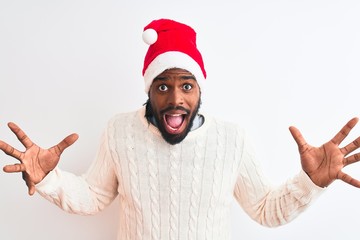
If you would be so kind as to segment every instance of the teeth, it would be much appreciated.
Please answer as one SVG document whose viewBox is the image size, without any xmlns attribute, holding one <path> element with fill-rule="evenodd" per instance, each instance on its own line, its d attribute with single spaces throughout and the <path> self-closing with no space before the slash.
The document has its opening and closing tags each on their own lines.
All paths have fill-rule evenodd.
<svg viewBox="0 0 360 240">
<path fill-rule="evenodd" d="M 183 125 L 184 119 L 184 114 L 180 113 L 166 113 L 164 116 L 164 121 L 169 129 L 172 131 L 176 131 Z M 180 120 L 181 117 L 181 122 Z M 174 126 L 171 126 L 172 125 Z"/>
</svg>

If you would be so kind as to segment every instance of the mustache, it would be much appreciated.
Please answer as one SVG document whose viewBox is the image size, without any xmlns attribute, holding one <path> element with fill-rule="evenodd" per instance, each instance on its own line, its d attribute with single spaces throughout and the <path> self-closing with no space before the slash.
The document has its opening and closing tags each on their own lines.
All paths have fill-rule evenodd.
<svg viewBox="0 0 360 240">
<path fill-rule="evenodd" d="M 160 111 L 161 116 L 162 115 L 169 111 L 174 110 L 181 110 L 187 113 L 188 114 L 190 114 L 191 111 L 190 110 L 185 108 L 181 106 L 170 106 Z"/>
</svg>

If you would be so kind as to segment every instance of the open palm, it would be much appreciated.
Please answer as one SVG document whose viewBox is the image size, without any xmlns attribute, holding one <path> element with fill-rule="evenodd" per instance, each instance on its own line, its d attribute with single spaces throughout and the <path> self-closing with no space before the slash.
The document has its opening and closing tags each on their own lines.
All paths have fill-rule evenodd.
<svg viewBox="0 0 360 240">
<path fill-rule="evenodd" d="M 21 152 L 10 145 L 0 140 L 0 149 L 5 153 L 15 158 L 21 162 L 19 163 L 10 165 L 6 165 L 3 169 L 4 171 L 9 173 L 22 172 L 23 178 L 28 186 L 29 194 L 33 195 L 35 191 L 35 184 L 39 183 L 48 173 L 56 167 L 60 159 L 61 154 L 64 150 L 75 142 L 78 138 L 78 134 L 72 134 L 68 136 L 64 139 L 58 144 L 48 149 L 43 149 L 31 141 L 29 137 L 14 123 L 9 123 L 8 125 L 12 132 L 16 135 L 19 140 L 25 147 L 25 151 Z"/>
<path fill-rule="evenodd" d="M 290 127 L 290 131 L 298 146 L 303 170 L 306 172 L 315 184 L 321 187 L 326 187 L 334 181 L 334 180 L 339 179 L 353 186 L 360 188 L 360 182 L 342 171 L 343 168 L 348 165 L 360 161 L 360 153 L 349 155 L 352 152 L 360 147 L 360 137 L 359 137 L 344 147 L 338 147 L 347 136 L 352 129 L 358 122 L 358 118 L 353 118 L 329 141 L 319 147 L 313 147 L 306 142 L 299 130 L 294 127 Z"/>
</svg>

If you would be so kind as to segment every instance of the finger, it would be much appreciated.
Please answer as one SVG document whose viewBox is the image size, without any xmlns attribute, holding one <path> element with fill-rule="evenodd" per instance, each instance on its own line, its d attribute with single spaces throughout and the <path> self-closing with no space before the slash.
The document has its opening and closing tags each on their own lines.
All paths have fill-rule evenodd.
<svg viewBox="0 0 360 240">
<path fill-rule="evenodd" d="M 359 161 L 360 161 L 360 153 L 358 153 L 353 155 L 352 155 L 346 158 L 345 159 L 344 166 L 351 165 L 349 164 L 355 163 Z"/>
<path fill-rule="evenodd" d="M 289 129 L 294 139 L 298 146 L 300 154 L 301 153 L 307 150 L 307 144 L 304 138 L 300 132 L 296 127 L 291 126 Z"/>
<path fill-rule="evenodd" d="M 353 118 L 335 135 L 331 141 L 335 144 L 339 145 L 346 137 L 352 129 L 357 123 L 359 119 L 357 118 Z"/>
<path fill-rule="evenodd" d="M 61 142 L 53 147 L 56 151 L 56 152 L 59 156 L 66 148 L 70 146 L 78 139 L 78 135 L 74 133 L 75 134 L 72 134 L 63 139 Z"/>
<path fill-rule="evenodd" d="M 349 175 L 345 173 L 341 172 L 339 172 L 338 179 L 339 179 L 355 187 L 360 188 L 360 181 L 353 178 Z"/>
<path fill-rule="evenodd" d="M 359 137 L 341 149 L 342 153 L 345 155 L 346 155 L 352 152 L 360 147 L 360 137 Z"/>
<path fill-rule="evenodd" d="M 0 149 L 6 154 L 15 158 L 19 160 L 21 160 L 22 154 L 22 152 L 21 152 L 10 145 L 0 140 Z"/>
<path fill-rule="evenodd" d="M 25 132 L 18 127 L 15 123 L 10 122 L 9 124 L 8 122 L 8 126 L 11 130 L 17 137 L 20 142 L 27 148 L 31 147 L 33 144 L 33 143 L 25 133 Z"/>
<path fill-rule="evenodd" d="M 24 164 L 14 164 L 12 165 L 7 165 L 3 167 L 3 171 L 9 173 L 13 173 L 24 172 L 26 169 Z"/>
</svg>

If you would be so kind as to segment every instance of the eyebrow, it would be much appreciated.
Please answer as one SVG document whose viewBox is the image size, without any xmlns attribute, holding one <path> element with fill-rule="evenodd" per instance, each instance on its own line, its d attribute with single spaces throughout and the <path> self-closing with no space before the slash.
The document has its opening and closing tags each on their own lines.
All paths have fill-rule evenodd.
<svg viewBox="0 0 360 240">
<path fill-rule="evenodd" d="M 181 78 L 179 79 L 184 80 L 192 80 L 196 81 L 196 80 L 195 76 L 191 75 L 184 75 L 179 77 Z M 159 76 L 155 77 L 153 81 L 167 81 L 169 78 L 165 76 Z"/>
</svg>

